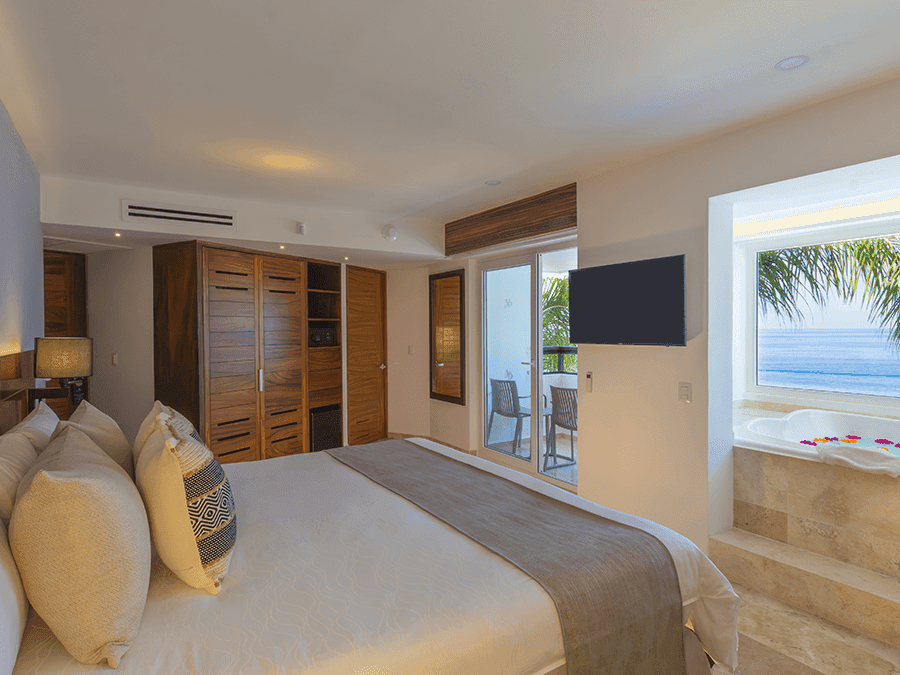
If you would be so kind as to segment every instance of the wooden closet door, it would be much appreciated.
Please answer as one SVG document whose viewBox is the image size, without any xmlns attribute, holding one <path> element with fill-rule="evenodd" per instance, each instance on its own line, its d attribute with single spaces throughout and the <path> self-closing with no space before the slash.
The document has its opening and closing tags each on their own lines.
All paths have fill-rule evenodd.
<svg viewBox="0 0 900 675">
<path fill-rule="evenodd" d="M 263 458 L 306 452 L 306 407 L 304 403 L 304 316 L 306 296 L 304 292 L 304 262 L 294 260 L 259 257 L 261 305 L 261 365 L 264 375 L 261 406 L 264 436 Z"/>
<path fill-rule="evenodd" d="M 49 251 L 43 251 L 44 271 L 44 293 L 45 337 L 88 337 L 87 326 L 86 291 L 86 260 L 84 254 Z M 46 399 L 46 403 L 62 420 L 67 420 L 76 407 L 70 397 L 59 399 Z M 58 379 L 46 382 L 46 387 L 59 387 Z"/>
<path fill-rule="evenodd" d="M 257 338 L 258 303 L 256 289 L 255 255 L 205 247 L 204 255 L 206 314 L 206 346 L 208 382 L 208 438 L 211 449 L 221 462 L 241 461 L 260 458 L 257 393 L 259 344 Z"/>
<path fill-rule="evenodd" d="M 386 274 L 381 271 L 347 266 L 347 361 L 348 441 L 350 445 L 372 442 L 384 439 L 387 434 L 386 403 L 386 333 L 385 316 Z"/>
</svg>

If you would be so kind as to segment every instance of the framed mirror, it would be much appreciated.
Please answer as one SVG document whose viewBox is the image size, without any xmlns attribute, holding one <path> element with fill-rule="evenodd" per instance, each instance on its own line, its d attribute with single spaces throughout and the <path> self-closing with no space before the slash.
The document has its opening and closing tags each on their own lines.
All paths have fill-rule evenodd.
<svg viewBox="0 0 900 675">
<path fill-rule="evenodd" d="M 464 269 L 429 275 L 430 338 L 431 398 L 465 406 L 465 326 Z"/>
</svg>

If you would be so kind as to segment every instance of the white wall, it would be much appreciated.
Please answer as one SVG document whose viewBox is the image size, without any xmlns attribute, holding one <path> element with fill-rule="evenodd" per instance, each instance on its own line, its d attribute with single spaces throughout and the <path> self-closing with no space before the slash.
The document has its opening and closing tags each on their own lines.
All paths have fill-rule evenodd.
<svg viewBox="0 0 900 675">
<path fill-rule="evenodd" d="M 731 254 L 730 215 L 715 214 L 709 200 L 718 195 L 900 153 L 900 80 L 894 81 L 833 100 L 676 152 L 622 170 L 578 181 L 580 267 L 622 259 L 684 252 L 688 254 L 689 340 L 687 348 L 585 348 L 579 355 L 579 371 L 595 371 L 594 395 L 580 395 L 581 444 L 579 450 L 579 494 L 612 507 L 652 518 L 688 536 L 705 550 L 708 531 L 715 532 L 730 524 L 731 452 L 728 441 L 732 392 L 730 338 L 732 314 L 730 286 Z M 695 401 L 687 406 L 676 401 L 677 381 L 692 381 Z M 728 228 L 727 236 L 707 233 L 710 226 Z M 700 292 L 701 303 L 690 301 Z M 711 277 L 704 271 L 708 260 Z"/>
<path fill-rule="evenodd" d="M 428 280 L 429 270 L 425 267 L 389 271 L 387 275 L 388 411 L 388 433 L 412 434 L 418 436 L 427 436 L 431 434 L 429 394 L 430 388 L 430 354 L 428 312 L 429 295 Z M 425 320 L 418 320 L 424 314 Z M 417 317 L 413 322 L 409 317 Z"/>
<path fill-rule="evenodd" d="M 13 353 L 34 348 L 34 338 L 44 336 L 42 236 L 40 222 L 40 176 L 8 115 L 5 107 L 0 102 L 0 354 Z"/>
<path fill-rule="evenodd" d="M 731 525 L 731 299 L 729 271 L 732 265 L 730 205 L 711 206 L 710 198 L 747 188 L 900 154 L 900 79 L 833 100 L 616 171 L 578 178 L 579 267 L 681 253 L 687 255 L 688 343 L 687 348 L 584 346 L 579 351 L 579 373 L 594 371 L 594 393 L 586 394 L 583 377 L 579 377 L 579 494 L 604 505 L 653 519 L 685 535 L 706 551 L 708 534 Z M 468 425 L 470 448 L 480 444 L 480 324 L 476 306 L 469 314 L 469 402 L 465 410 L 435 401 L 431 407 L 431 430 L 455 437 Z M 687 405 L 676 400 L 680 381 L 693 383 L 693 402 Z M 405 324 L 427 323 L 427 303 L 419 317 L 404 317 Z M 726 227 L 727 237 L 709 233 L 711 214 L 716 218 L 715 227 Z M 391 395 L 396 406 L 404 392 L 393 389 Z M 466 300 L 477 297 L 474 278 Z"/>
<path fill-rule="evenodd" d="M 203 195 L 49 176 L 41 176 L 41 219 L 44 223 L 171 234 L 181 238 L 218 239 L 231 239 L 303 246 L 333 247 L 435 256 L 443 251 L 442 228 L 428 222 L 397 218 L 389 220 L 398 227 L 399 237 L 391 243 L 383 238 L 381 229 L 389 221 L 382 215 L 350 209 L 328 209 L 292 203 L 276 203 L 209 195 Z M 121 204 L 123 198 L 144 200 L 148 202 L 238 211 L 237 224 L 233 227 L 182 223 L 172 224 L 153 221 L 122 221 Z M 305 223 L 306 233 L 298 236 L 295 228 L 298 221 Z M 314 252 L 298 252 L 309 257 L 315 257 Z"/>
<path fill-rule="evenodd" d="M 130 250 L 96 253 L 87 255 L 87 291 L 89 332 L 94 341 L 94 368 L 91 380 L 91 398 L 94 405 L 117 421 L 128 439 L 132 442 L 141 423 L 150 410 L 154 399 L 152 246 L 144 246 Z M 118 365 L 112 365 L 112 353 L 118 354 Z"/>
</svg>

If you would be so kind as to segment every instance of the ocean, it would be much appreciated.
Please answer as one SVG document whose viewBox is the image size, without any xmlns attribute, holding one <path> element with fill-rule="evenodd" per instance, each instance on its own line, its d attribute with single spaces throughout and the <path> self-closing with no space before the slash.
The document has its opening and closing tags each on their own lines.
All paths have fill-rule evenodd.
<svg viewBox="0 0 900 675">
<path fill-rule="evenodd" d="M 758 385 L 894 397 L 900 397 L 900 352 L 888 343 L 880 328 L 865 329 L 758 329 Z"/>
</svg>

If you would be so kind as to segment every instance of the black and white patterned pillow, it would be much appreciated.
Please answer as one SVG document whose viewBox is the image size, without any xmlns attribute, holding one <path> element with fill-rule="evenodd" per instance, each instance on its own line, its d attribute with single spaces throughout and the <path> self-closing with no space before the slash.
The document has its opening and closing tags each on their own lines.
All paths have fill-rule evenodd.
<svg viewBox="0 0 900 675">
<path fill-rule="evenodd" d="M 202 442 L 193 426 L 184 418 L 171 417 L 166 423 L 178 443 L 172 449 L 181 466 L 187 508 L 202 567 L 208 575 L 219 578 L 225 575 L 236 541 L 237 529 L 234 503 L 230 485 L 222 467 L 211 452 Z"/>
<path fill-rule="evenodd" d="M 148 437 L 141 451 L 136 472 L 136 482 L 147 509 L 153 541 L 162 560 L 176 576 L 191 587 L 203 589 L 216 596 L 227 573 L 237 540 L 237 525 L 234 500 L 230 484 L 222 467 L 208 448 L 197 440 L 192 426 L 182 418 L 164 410 L 159 413 L 157 427 Z"/>
</svg>

